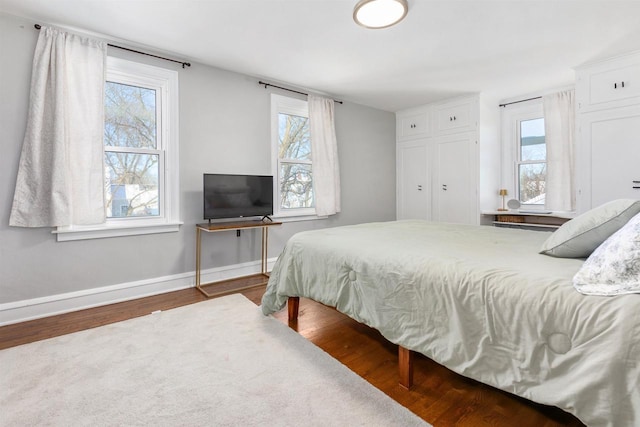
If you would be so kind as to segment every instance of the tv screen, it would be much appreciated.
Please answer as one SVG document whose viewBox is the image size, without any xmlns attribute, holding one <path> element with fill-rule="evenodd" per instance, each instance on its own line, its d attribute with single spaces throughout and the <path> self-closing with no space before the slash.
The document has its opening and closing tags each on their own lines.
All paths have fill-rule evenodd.
<svg viewBox="0 0 640 427">
<path fill-rule="evenodd" d="M 203 194 L 204 198 L 204 219 L 233 218 L 273 215 L 273 176 L 215 174 L 204 174 Z"/>
</svg>

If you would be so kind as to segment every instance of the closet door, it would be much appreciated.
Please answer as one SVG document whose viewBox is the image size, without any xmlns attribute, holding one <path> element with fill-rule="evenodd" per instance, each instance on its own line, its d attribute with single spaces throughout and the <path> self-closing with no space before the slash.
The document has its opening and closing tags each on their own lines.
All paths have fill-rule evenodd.
<svg viewBox="0 0 640 427">
<path fill-rule="evenodd" d="M 579 163 L 584 167 L 582 175 L 583 185 L 581 191 L 587 209 L 595 207 L 612 200 L 623 198 L 640 199 L 640 107 L 628 107 L 587 114 L 583 115 L 581 123 L 582 141 L 586 141 L 586 160 Z"/>
<path fill-rule="evenodd" d="M 429 173 L 427 151 L 427 139 L 417 140 L 418 141 L 406 142 L 397 144 L 397 219 L 423 219 L 430 220 L 430 190 Z"/>
<path fill-rule="evenodd" d="M 478 224 L 477 203 L 477 164 L 476 155 L 477 149 L 475 133 L 463 133 L 463 134 L 441 137 L 435 139 L 433 159 L 434 163 L 433 198 L 433 220 L 444 222 L 471 224 Z"/>
</svg>

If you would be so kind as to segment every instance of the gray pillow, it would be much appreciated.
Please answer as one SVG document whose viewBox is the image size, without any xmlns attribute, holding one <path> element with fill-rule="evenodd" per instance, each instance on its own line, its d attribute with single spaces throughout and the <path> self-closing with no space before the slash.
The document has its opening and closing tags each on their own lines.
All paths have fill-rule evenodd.
<svg viewBox="0 0 640 427">
<path fill-rule="evenodd" d="M 540 253 L 556 257 L 567 258 L 586 258 L 610 236 L 622 227 L 633 217 L 640 212 L 640 200 L 626 199 L 620 199 L 606 203 L 587 212 L 565 223 L 548 238 L 543 244 Z"/>
<path fill-rule="evenodd" d="M 573 279 L 573 285 L 579 292 L 589 295 L 615 295 L 633 293 L 640 293 L 640 214 L 638 214 L 619 230 L 602 243 L 585 262 Z"/>
</svg>

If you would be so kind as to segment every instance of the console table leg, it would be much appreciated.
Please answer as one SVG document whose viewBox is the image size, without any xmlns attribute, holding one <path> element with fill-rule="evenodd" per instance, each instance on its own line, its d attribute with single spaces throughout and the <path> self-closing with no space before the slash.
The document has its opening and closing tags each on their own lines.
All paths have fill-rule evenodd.
<svg viewBox="0 0 640 427">
<path fill-rule="evenodd" d="M 263 227 L 262 230 L 262 239 L 261 262 L 261 273 L 266 276 L 267 270 L 267 249 L 268 235 L 268 231 L 267 227 Z"/>
<path fill-rule="evenodd" d="M 201 276 L 200 272 L 201 268 L 201 232 L 200 228 L 196 228 L 196 276 L 195 280 L 197 289 L 200 290 L 200 284 Z"/>
</svg>

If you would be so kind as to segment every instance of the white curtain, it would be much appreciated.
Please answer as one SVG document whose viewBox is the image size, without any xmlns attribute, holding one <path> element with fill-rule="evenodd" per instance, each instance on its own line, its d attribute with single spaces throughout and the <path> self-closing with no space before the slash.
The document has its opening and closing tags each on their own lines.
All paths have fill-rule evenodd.
<svg viewBox="0 0 640 427">
<path fill-rule="evenodd" d="M 42 26 L 34 55 L 28 116 L 9 225 L 26 227 L 60 226 L 101 223 L 105 222 L 103 155 L 103 135 L 104 131 L 103 108 L 105 66 L 107 43 Z"/>
<path fill-rule="evenodd" d="M 313 167 L 313 179 L 315 195 L 316 214 L 320 216 L 332 215 L 340 212 L 340 184 L 338 154 L 334 118 L 334 100 L 310 95 L 308 99 Z"/>
<path fill-rule="evenodd" d="M 575 90 L 570 90 L 543 96 L 543 103 L 545 127 L 545 137 L 547 152 L 546 198 L 545 203 L 546 209 L 557 211 L 573 211 L 575 207 L 575 148 L 574 144 L 575 122 Z"/>
</svg>

